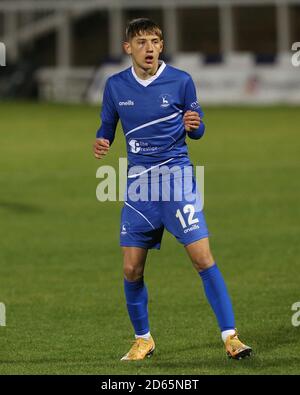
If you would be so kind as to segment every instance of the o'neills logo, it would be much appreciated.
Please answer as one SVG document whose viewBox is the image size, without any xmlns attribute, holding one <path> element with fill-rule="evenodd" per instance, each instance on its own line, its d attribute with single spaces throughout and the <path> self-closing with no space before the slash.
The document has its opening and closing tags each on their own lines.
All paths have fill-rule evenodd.
<svg viewBox="0 0 300 395">
<path fill-rule="evenodd" d="M 184 230 L 184 233 L 187 233 L 194 230 L 199 229 L 199 226 L 196 224 L 192 225 L 191 227 Z"/>
<path fill-rule="evenodd" d="M 119 102 L 119 106 L 134 106 L 134 102 L 132 100 L 128 100 L 126 101 L 121 101 Z"/>
</svg>

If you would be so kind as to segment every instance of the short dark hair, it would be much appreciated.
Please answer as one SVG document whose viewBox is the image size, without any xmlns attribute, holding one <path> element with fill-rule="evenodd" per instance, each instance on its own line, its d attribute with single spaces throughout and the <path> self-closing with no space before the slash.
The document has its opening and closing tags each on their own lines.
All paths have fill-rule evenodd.
<svg viewBox="0 0 300 395">
<path fill-rule="evenodd" d="M 126 40 L 129 41 L 136 36 L 137 36 L 143 33 L 151 33 L 156 35 L 162 40 L 163 37 L 161 27 L 153 21 L 147 18 L 138 18 L 132 20 L 127 24 L 126 31 Z"/>
</svg>

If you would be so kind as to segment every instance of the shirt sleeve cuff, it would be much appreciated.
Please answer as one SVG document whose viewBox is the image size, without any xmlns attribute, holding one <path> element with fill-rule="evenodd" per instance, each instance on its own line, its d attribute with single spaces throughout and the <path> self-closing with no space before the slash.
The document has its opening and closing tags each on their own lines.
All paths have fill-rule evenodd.
<svg viewBox="0 0 300 395">
<path fill-rule="evenodd" d="M 192 131 L 187 133 L 189 137 L 189 138 L 194 139 L 200 139 L 203 135 L 205 131 L 205 125 L 202 121 L 198 129 Z"/>
</svg>

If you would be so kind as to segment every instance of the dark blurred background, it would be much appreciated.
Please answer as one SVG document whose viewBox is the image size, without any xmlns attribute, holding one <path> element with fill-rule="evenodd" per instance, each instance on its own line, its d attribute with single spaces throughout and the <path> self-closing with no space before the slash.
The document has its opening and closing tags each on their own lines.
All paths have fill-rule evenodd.
<svg viewBox="0 0 300 395">
<path fill-rule="evenodd" d="M 150 17 L 161 25 L 164 31 L 165 47 L 163 58 L 170 63 L 191 73 L 194 78 L 201 100 L 208 103 L 249 103 L 300 102 L 300 73 L 291 63 L 292 43 L 300 41 L 300 0 L 180 0 L 174 1 L 154 0 L 148 1 L 116 0 L 0 0 L 0 41 L 6 45 L 6 66 L 0 69 L 0 98 L 30 97 L 53 101 L 82 102 L 97 102 L 107 76 L 131 64 L 123 54 L 122 45 L 126 23 L 135 17 Z"/>
</svg>

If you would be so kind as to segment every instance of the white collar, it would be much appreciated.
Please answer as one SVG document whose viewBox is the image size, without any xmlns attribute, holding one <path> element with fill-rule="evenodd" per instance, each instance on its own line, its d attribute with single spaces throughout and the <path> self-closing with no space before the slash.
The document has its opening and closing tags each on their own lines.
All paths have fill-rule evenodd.
<svg viewBox="0 0 300 395">
<path fill-rule="evenodd" d="M 131 67 L 131 71 L 133 75 L 137 82 L 146 87 L 150 84 L 157 78 L 158 78 L 161 73 L 162 73 L 166 66 L 165 62 L 161 61 L 159 61 L 160 66 L 157 71 L 156 74 L 145 80 L 142 79 L 137 76 L 136 74 L 133 66 Z"/>
</svg>

